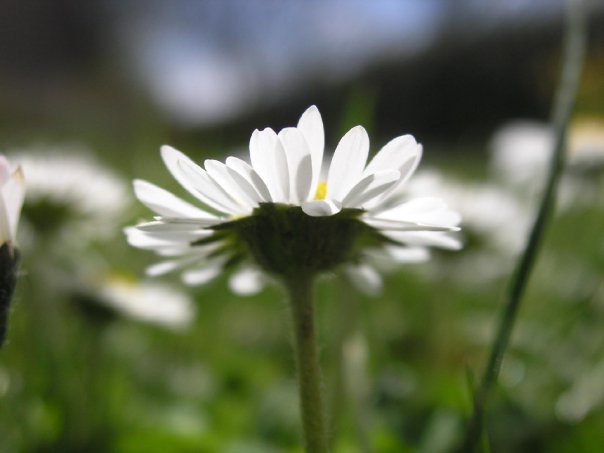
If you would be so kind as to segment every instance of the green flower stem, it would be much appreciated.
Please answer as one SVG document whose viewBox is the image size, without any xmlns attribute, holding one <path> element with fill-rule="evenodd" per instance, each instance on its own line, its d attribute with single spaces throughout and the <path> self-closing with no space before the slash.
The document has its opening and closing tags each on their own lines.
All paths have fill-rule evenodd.
<svg viewBox="0 0 604 453">
<path fill-rule="evenodd" d="M 294 344 L 296 356 L 301 413 L 303 425 L 304 444 L 307 452 L 312 453 L 323 453 L 328 452 L 328 444 L 321 377 L 315 334 L 313 300 L 312 295 L 313 277 L 301 273 L 286 279 L 286 287 L 289 295 L 292 318 L 295 335 Z"/>
<path fill-rule="evenodd" d="M 7 242 L 0 246 L 0 349 L 4 342 L 6 334 L 11 301 L 16 284 L 17 278 L 17 270 L 19 258 L 17 250 L 12 248 Z"/>
<path fill-rule="evenodd" d="M 586 30 L 583 0 L 569 0 L 569 10 L 563 54 L 561 77 L 553 110 L 552 122 L 555 133 L 555 145 L 545 190 L 524 251 L 519 261 L 513 277 L 499 323 L 498 328 L 480 384 L 474 396 L 473 413 L 467 428 L 462 452 L 474 452 L 483 432 L 484 412 L 492 388 L 497 379 L 504 354 L 509 342 L 521 300 L 535 262 L 547 223 L 551 216 L 555 206 L 556 190 L 564 165 L 567 128 L 572 111 L 582 68 L 586 42 Z"/>
</svg>

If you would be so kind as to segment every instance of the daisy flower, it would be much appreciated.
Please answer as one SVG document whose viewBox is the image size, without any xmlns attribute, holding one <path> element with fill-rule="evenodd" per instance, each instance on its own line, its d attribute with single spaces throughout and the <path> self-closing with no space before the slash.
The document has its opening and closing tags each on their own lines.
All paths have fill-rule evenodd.
<svg viewBox="0 0 604 453">
<path fill-rule="evenodd" d="M 162 146 L 161 155 L 170 173 L 199 202 L 194 205 L 147 181 L 134 180 L 134 188 L 137 198 L 157 215 L 154 220 L 124 229 L 129 242 L 133 246 L 154 251 L 166 259 L 148 268 L 147 273 L 152 276 L 184 268 L 183 280 L 191 285 L 204 283 L 219 275 L 222 269 L 245 262 L 276 276 L 294 275 L 298 272 L 316 273 L 333 269 L 339 265 L 362 266 L 366 254 L 378 251 L 396 261 L 406 262 L 419 256 L 425 258 L 425 248 L 431 246 L 453 249 L 460 248 L 460 242 L 448 233 L 456 230 L 461 217 L 438 198 L 417 198 L 388 204 L 389 196 L 400 189 L 416 169 L 422 154 L 422 146 L 409 134 L 390 140 L 368 163 L 369 139 L 363 126 L 353 127 L 339 142 L 326 172 L 326 180 L 321 180 L 324 145 L 323 123 L 318 109 L 312 105 L 301 117 L 296 127 L 288 127 L 278 133 L 269 128 L 254 131 L 249 143 L 250 162 L 230 156 L 224 162 L 208 159 L 202 167 L 179 151 L 169 146 Z M 248 266 L 238 275 L 242 287 L 255 288 L 260 277 Z"/>
<path fill-rule="evenodd" d="M 56 148 L 32 148 L 15 153 L 27 175 L 28 186 L 25 216 L 31 226 L 38 227 L 47 235 L 54 227 L 59 227 L 57 232 L 64 238 L 63 244 L 88 243 L 91 239 L 108 238 L 115 234 L 115 229 L 128 206 L 128 185 L 124 180 L 93 158 L 89 150 L 85 148 L 66 145 L 60 149 Z"/>
<path fill-rule="evenodd" d="M 203 205 L 196 206 L 146 181 L 134 181 L 136 197 L 157 214 L 154 220 L 125 229 L 130 244 L 156 252 L 168 258 L 148 268 L 147 273 L 154 275 L 184 268 L 183 281 L 193 284 L 204 283 L 219 275 L 221 271 L 241 263 L 249 263 L 235 279 L 240 287 L 253 291 L 259 282 L 258 268 L 282 282 L 289 296 L 297 366 L 303 436 L 306 451 L 325 452 L 328 448 L 319 363 L 314 331 L 312 289 L 314 278 L 321 273 L 343 267 L 356 270 L 351 277 L 375 283 L 376 279 L 371 267 L 365 267 L 368 253 L 386 254 L 392 259 L 408 260 L 409 256 L 430 246 L 459 248 L 459 241 L 447 233 L 458 230 L 460 216 L 438 198 L 421 198 L 392 202 L 391 197 L 416 170 L 423 148 L 408 134 L 389 141 L 367 164 L 369 153 L 369 138 L 363 126 L 353 127 L 338 143 L 328 168 L 326 180 L 321 180 L 324 145 L 323 123 L 317 108 L 312 106 L 302 115 L 296 127 L 285 128 L 278 133 L 269 128 L 253 131 L 250 142 L 250 163 L 235 157 L 228 157 L 225 162 L 207 159 L 202 167 L 180 152 L 168 146 L 163 146 L 160 153 L 173 177 Z"/>
<path fill-rule="evenodd" d="M 5 339 L 9 308 L 17 277 L 18 254 L 15 247 L 17 227 L 25 193 L 23 174 L 20 166 L 13 168 L 4 156 L 0 154 L 0 347 Z"/>
<path fill-rule="evenodd" d="M 0 155 L 0 245 L 9 244 L 10 248 L 15 244 L 17 227 L 25 194 L 25 185 L 21 165 L 13 169 L 4 155 Z"/>
</svg>

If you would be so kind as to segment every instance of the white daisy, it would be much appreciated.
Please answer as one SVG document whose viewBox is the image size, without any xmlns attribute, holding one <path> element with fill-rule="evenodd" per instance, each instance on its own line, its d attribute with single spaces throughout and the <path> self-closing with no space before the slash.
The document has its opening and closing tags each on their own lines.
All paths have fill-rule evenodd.
<svg viewBox="0 0 604 453">
<path fill-rule="evenodd" d="M 13 168 L 4 156 L 0 154 L 0 245 L 8 243 L 11 248 L 15 244 L 17 228 L 25 194 L 25 185 L 21 166 Z"/>
<path fill-rule="evenodd" d="M 5 156 L 0 155 L 0 348 L 2 345 L 5 337 L 10 303 L 17 279 L 16 273 L 18 260 L 18 254 L 15 250 L 15 246 L 17 227 L 25 193 L 24 181 L 21 167 L 12 168 Z"/>
<path fill-rule="evenodd" d="M 88 150 L 79 147 L 65 146 L 61 150 L 53 148 L 39 149 L 35 148 L 14 152 L 14 156 L 19 159 L 26 175 L 28 188 L 25 204 L 34 210 L 36 206 L 47 205 L 56 213 L 66 212 L 67 216 L 61 226 L 61 233 L 68 239 L 64 243 L 72 243 L 79 239 L 86 241 L 90 238 L 109 237 L 115 233 L 115 229 L 129 204 L 128 187 L 125 181 L 94 159 Z"/>
<path fill-rule="evenodd" d="M 146 181 L 135 180 L 134 187 L 137 198 L 158 215 L 154 220 L 125 229 L 130 244 L 170 258 L 150 267 L 147 273 L 155 275 L 186 267 L 183 280 L 191 284 L 205 283 L 219 274 L 222 268 L 248 259 L 269 273 L 294 275 L 298 271 L 318 272 L 332 269 L 341 264 L 361 264 L 367 250 L 380 249 L 398 261 L 409 261 L 409 252 L 431 246 L 455 249 L 460 247 L 459 241 L 447 233 L 456 230 L 461 217 L 438 198 L 417 198 L 392 205 L 388 203 L 389 196 L 403 185 L 417 168 L 423 149 L 409 134 L 390 140 L 368 163 L 369 139 L 363 126 L 354 127 L 339 142 L 332 157 L 325 182 L 320 180 L 324 148 L 323 124 L 318 109 L 312 106 L 303 114 L 297 126 L 284 129 L 278 133 L 269 128 L 253 131 L 250 142 L 250 163 L 235 157 L 228 157 L 225 162 L 206 160 L 203 168 L 172 147 L 162 146 L 161 154 L 166 166 L 179 183 L 205 207 L 195 206 Z M 258 287 L 258 276 L 252 271 L 244 270 L 241 287 Z"/>
</svg>

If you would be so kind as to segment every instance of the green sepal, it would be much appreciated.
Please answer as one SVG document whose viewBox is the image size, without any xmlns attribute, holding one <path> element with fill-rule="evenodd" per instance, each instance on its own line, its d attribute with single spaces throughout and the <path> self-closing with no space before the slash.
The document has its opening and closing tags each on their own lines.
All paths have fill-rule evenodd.
<svg viewBox="0 0 604 453">
<path fill-rule="evenodd" d="M 368 227 L 359 220 L 362 210 L 354 209 L 346 209 L 335 215 L 326 217 L 312 217 L 305 214 L 299 206 L 290 206 L 278 204 L 264 203 L 254 210 L 251 216 L 212 227 L 219 233 L 231 232 L 231 246 L 244 246 L 251 257 L 259 266 L 269 273 L 284 276 L 292 276 L 300 273 L 311 274 L 332 270 L 339 265 L 352 259 L 356 251 L 355 244 Z"/>
<path fill-rule="evenodd" d="M 360 218 L 364 211 L 360 209 L 344 209 L 333 216 L 315 217 L 309 216 L 298 206 L 269 203 L 262 203 L 248 216 L 209 227 L 214 232 L 211 236 L 192 242 L 192 247 L 220 243 L 219 247 L 209 253 L 209 257 L 229 256 L 223 267 L 230 268 L 246 259 L 253 261 L 266 272 L 278 276 L 290 278 L 301 274 L 312 275 L 332 270 L 343 264 L 361 261 L 361 250 L 372 247 L 379 247 L 387 243 L 399 244 L 384 236 L 377 230 L 364 223 Z"/>
</svg>

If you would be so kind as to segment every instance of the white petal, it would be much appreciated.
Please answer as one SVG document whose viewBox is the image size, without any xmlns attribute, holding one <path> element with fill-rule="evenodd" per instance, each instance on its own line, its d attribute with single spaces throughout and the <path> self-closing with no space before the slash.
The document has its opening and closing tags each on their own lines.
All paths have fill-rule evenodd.
<svg viewBox="0 0 604 453">
<path fill-rule="evenodd" d="M 13 238 L 11 233 L 7 211 L 4 200 L 2 196 L 0 196 L 0 247 L 6 243 L 13 243 Z"/>
<path fill-rule="evenodd" d="M 361 207 L 367 202 L 380 195 L 399 181 L 400 174 L 397 170 L 384 170 L 376 173 L 365 176 L 352 188 L 342 202 L 343 207 Z"/>
<path fill-rule="evenodd" d="M 276 194 L 271 193 L 274 201 L 287 203 L 289 199 L 289 174 L 287 158 L 282 143 L 278 140 L 273 151 L 273 163 L 272 172 L 277 184 Z M 271 190 L 270 186 L 268 190 Z"/>
<path fill-rule="evenodd" d="M 189 182 L 197 193 L 197 197 L 210 206 L 224 213 L 237 214 L 247 214 L 249 210 L 240 205 L 235 201 L 208 175 L 206 171 L 192 161 L 179 160 L 178 165 L 182 172 L 188 179 Z"/>
<path fill-rule="evenodd" d="M 267 128 L 262 131 L 255 130 L 250 140 L 250 155 L 253 168 L 260 176 L 264 180 L 274 202 L 288 203 L 289 199 L 289 178 L 287 161 L 285 152 L 275 132 L 271 128 Z"/>
<path fill-rule="evenodd" d="M 232 292 L 239 295 L 244 295 L 242 296 L 257 294 L 264 286 L 265 280 L 261 272 L 252 268 L 242 268 L 231 276 L 229 280 L 229 286 Z"/>
<path fill-rule="evenodd" d="M 341 211 L 341 203 L 334 200 L 313 200 L 302 204 L 302 210 L 308 215 L 313 217 L 317 217 L 330 216 L 335 214 Z"/>
<path fill-rule="evenodd" d="M 271 199 L 269 194 L 268 199 L 259 193 L 254 185 L 245 177 L 240 174 L 240 173 L 229 167 L 226 167 L 228 172 L 230 176 L 233 180 L 246 194 L 252 204 L 253 207 L 257 207 L 259 203 L 268 201 Z"/>
<path fill-rule="evenodd" d="M 439 210 L 446 209 L 446 204 L 442 199 L 433 197 L 420 197 L 405 202 L 397 206 L 379 214 L 379 216 L 389 217 L 391 213 L 396 213 L 394 217 L 398 217 L 402 215 L 429 212 Z"/>
<path fill-rule="evenodd" d="M 165 246 L 175 247 L 174 246 L 180 247 L 189 246 L 189 244 L 209 236 L 214 232 L 210 230 L 180 231 L 178 230 L 156 231 L 141 231 L 135 226 L 127 227 L 123 230 L 127 237 L 128 243 L 133 246 L 141 248 L 153 248 Z"/>
<path fill-rule="evenodd" d="M 324 129 L 322 119 L 317 107 L 313 105 L 304 112 L 299 121 L 297 127 L 303 134 L 310 149 L 312 165 L 312 175 L 311 190 L 316 187 L 320 176 L 324 150 Z"/>
<path fill-rule="evenodd" d="M 162 261 L 154 264 L 146 268 L 145 272 L 149 276 L 153 277 L 165 274 L 191 264 L 201 259 L 199 256 L 187 256 L 187 257 L 178 259 Z"/>
<path fill-rule="evenodd" d="M 190 243 L 207 237 L 211 235 L 213 231 L 205 230 L 188 231 L 170 230 L 165 231 L 139 231 L 148 238 L 169 243 Z"/>
<path fill-rule="evenodd" d="M 408 151 L 410 158 L 403 163 L 399 168 L 401 175 L 399 186 L 404 184 L 414 173 L 418 166 L 421 160 L 423 153 L 423 145 L 417 144 L 415 150 L 411 149 Z M 401 152 L 405 153 L 405 149 Z"/>
<path fill-rule="evenodd" d="M 461 220 L 460 214 L 449 209 L 441 199 L 429 197 L 424 197 L 411 200 L 387 210 L 374 215 L 375 218 L 411 222 L 447 227 L 456 230 L 455 226 L 459 224 Z"/>
<path fill-rule="evenodd" d="M 159 247 L 173 246 L 173 244 L 164 240 L 160 240 L 156 238 L 149 237 L 146 233 L 139 230 L 135 227 L 128 227 L 124 229 L 124 233 L 126 234 L 128 243 L 132 246 L 145 249 L 153 249 Z"/>
<path fill-rule="evenodd" d="M 435 211 L 423 214 L 418 214 L 416 218 L 418 222 L 427 224 L 448 226 L 453 231 L 460 230 L 456 226 L 460 224 L 461 220 L 461 216 L 458 212 L 447 209 L 439 211 Z"/>
<path fill-rule="evenodd" d="M 207 159 L 204 164 L 206 170 L 209 176 L 233 198 L 238 203 L 245 208 L 250 210 L 258 205 L 258 195 L 254 189 L 241 177 L 235 179 L 225 164 L 216 160 Z M 244 186 L 240 184 L 242 178 Z"/>
<path fill-rule="evenodd" d="M 440 232 L 410 232 L 388 231 L 382 231 L 383 234 L 390 238 L 405 244 L 420 246 L 434 246 L 452 250 L 459 250 L 462 246 L 462 242 L 456 238 Z"/>
<path fill-rule="evenodd" d="M 428 260 L 430 256 L 428 249 L 421 247 L 408 247 L 386 246 L 385 249 L 389 256 L 396 261 L 400 263 L 415 263 L 424 262 Z"/>
<path fill-rule="evenodd" d="M 379 151 L 366 168 L 364 174 L 369 174 L 372 172 L 387 168 L 398 169 L 401 174 L 399 181 L 390 188 L 381 196 L 377 197 L 366 205 L 365 208 L 371 210 L 379 210 L 381 205 L 385 203 L 390 195 L 398 190 L 411 176 L 415 171 L 421 159 L 422 153 L 422 145 L 416 143 L 414 138 L 410 135 L 406 135 L 395 138 L 388 143 Z"/>
<path fill-rule="evenodd" d="M 222 268 L 222 264 L 218 265 L 210 266 L 204 268 L 185 271 L 182 275 L 183 282 L 189 285 L 201 285 L 205 284 L 209 282 L 215 278 L 220 274 Z"/>
<path fill-rule="evenodd" d="M 160 221 L 152 221 L 136 225 L 136 228 L 142 231 L 152 232 L 173 231 L 187 231 L 191 232 L 200 231 L 205 225 L 197 223 L 189 222 L 181 222 L 175 223 Z"/>
<path fill-rule="evenodd" d="M 7 218 L 8 216 L 7 225 L 9 229 L 10 240 L 14 241 L 16 237 L 17 229 L 25 194 L 25 185 L 22 168 L 19 165 L 10 175 L 2 187 L 2 192 L 1 196 L 4 202 Z"/>
<path fill-rule="evenodd" d="M 307 201 L 311 187 L 313 177 L 310 151 L 306 141 L 301 131 L 295 128 L 285 128 L 280 132 L 278 136 L 286 153 L 289 172 L 289 201 L 294 204 L 298 204 Z"/>
<path fill-rule="evenodd" d="M 392 169 L 400 170 L 408 161 L 416 159 L 421 155 L 421 148 L 416 142 L 413 136 L 409 135 L 403 135 L 395 138 L 382 147 L 380 151 L 374 156 L 365 169 L 364 174 L 367 175 L 381 170 Z M 407 176 L 405 173 L 401 176 Z"/>
<path fill-rule="evenodd" d="M 167 191 L 153 184 L 143 180 L 134 180 L 133 184 L 136 197 L 151 210 L 163 216 L 174 217 L 189 217 L 211 219 L 216 219 L 217 217 L 202 210 L 190 204 Z"/>
<path fill-rule="evenodd" d="M 165 244 L 159 247 L 155 247 L 154 250 L 157 254 L 167 257 L 174 257 L 178 256 L 183 257 L 195 257 L 198 259 L 207 259 L 210 254 L 217 249 L 224 246 L 224 242 L 220 241 L 216 241 L 208 244 L 198 245 L 190 245 L 189 243 L 183 244 L 177 244 L 173 243 Z"/>
<path fill-rule="evenodd" d="M 177 245 L 172 244 L 153 248 L 154 252 L 161 256 L 166 257 L 172 257 L 179 256 L 188 255 L 194 251 L 199 247 L 197 246 L 190 246 L 189 244 L 183 245 Z"/>
<path fill-rule="evenodd" d="M 264 181 L 248 163 L 238 158 L 230 156 L 226 160 L 226 164 L 230 171 L 231 176 L 238 175 L 246 180 L 254 189 L 258 195 L 260 202 L 268 202 L 272 201 L 270 193 Z"/>
<path fill-rule="evenodd" d="M 377 296 L 382 293 L 383 283 L 381 276 L 374 268 L 367 265 L 359 265 L 357 266 L 349 266 L 345 268 L 345 272 L 349 280 L 357 289 L 366 294 L 373 297 Z"/>
<path fill-rule="evenodd" d="M 270 155 L 272 152 L 278 139 L 276 133 L 270 128 L 266 128 L 261 131 L 255 129 L 251 136 L 249 146 L 251 163 L 253 168 L 268 185 L 271 178 L 271 159 Z"/>
<path fill-rule="evenodd" d="M 168 145 L 162 145 L 160 149 L 161 156 L 166 166 L 174 178 L 191 194 L 205 203 L 205 201 L 200 199 L 198 192 L 190 182 L 188 177 L 183 174 L 181 167 L 179 164 L 180 161 L 184 161 L 189 162 L 195 165 L 193 161 L 183 153 Z"/>
<path fill-rule="evenodd" d="M 439 232 L 458 231 L 460 230 L 456 227 L 452 227 L 436 225 L 418 223 L 407 221 L 402 221 L 385 219 L 381 219 L 373 217 L 364 217 L 363 221 L 374 228 L 382 230 L 395 231 L 435 231 Z"/>
<path fill-rule="evenodd" d="M 327 184 L 327 198 L 342 201 L 350 190 L 360 179 L 366 162 L 369 150 L 369 139 L 367 133 L 364 128 L 360 126 L 356 126 L 349 131 L 339 142 L 333 156 L 328 173 Z"/>
<path fill-rule="evenodd" d="M 203 219 L 192 217 L 177 217 L 179 218 L 173 217 L 155 216 L 154 220 L 164 223 L 177 224 L 188 224 L 201 226 L 205 227 L 218 224 L 224 222 L 232 221 L 231 219 L 226 217 L 217 217 L 210 219 Z"/>
</svg>

